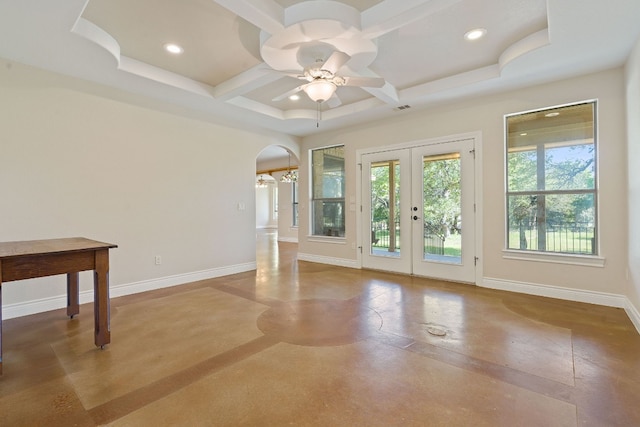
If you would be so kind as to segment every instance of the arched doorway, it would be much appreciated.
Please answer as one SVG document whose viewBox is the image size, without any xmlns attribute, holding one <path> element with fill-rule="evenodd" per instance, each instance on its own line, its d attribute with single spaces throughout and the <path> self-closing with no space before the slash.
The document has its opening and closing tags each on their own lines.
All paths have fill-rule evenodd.
<svg viewBox="0 0 640 427">
<path fill-rule="evenodd" d="M 264 245 L 262 240 L 272 240 L 276 242 L 298 243 L 298 202 L 297 179 L 298 159 L 293 152 L 281 146 L 271 145 L 262 150 L 256 158 L 256 228 L 258 240 L 257 245 L 259 251 Z M 292 176 L 295 178 L 287 180 L 286 176 Z"/>
</svg>

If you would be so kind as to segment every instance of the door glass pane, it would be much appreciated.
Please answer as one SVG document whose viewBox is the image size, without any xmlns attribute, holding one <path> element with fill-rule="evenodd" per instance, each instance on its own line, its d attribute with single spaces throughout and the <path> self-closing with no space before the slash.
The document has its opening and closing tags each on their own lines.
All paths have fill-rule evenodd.
<svg viewBox="0 0 640 427">
<path fill-rule="evenodd" d="M 370 171 L 371 193 L 371 241 L 370 254 L 384 256 L 400 256 L 400 167 L 399 160 L 391 160 L 387 161 L 372 163 Z"/>
<path fill-rule="evenodd" d="M 456 152 L 425 157 L 423 159 L 423 231 L 424 247 L 423 260 L 430 261 L 461 264 L 462 258 L 462 220 L 461 197 L 461 171 L 460 154 Z"/>
</svg>

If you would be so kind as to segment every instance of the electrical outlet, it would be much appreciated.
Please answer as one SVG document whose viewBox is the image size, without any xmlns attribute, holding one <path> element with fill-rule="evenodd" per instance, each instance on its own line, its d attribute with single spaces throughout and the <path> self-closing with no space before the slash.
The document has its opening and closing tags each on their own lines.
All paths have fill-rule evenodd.
<svg viewBox="0 0 640 427">
<path fill-rule="evenodd" d="M 160 255 L 156 255 L 155 258 L 155 263 L 156 265 L 160 265 L 162 262 L 161 256 Z"/>
</svg>

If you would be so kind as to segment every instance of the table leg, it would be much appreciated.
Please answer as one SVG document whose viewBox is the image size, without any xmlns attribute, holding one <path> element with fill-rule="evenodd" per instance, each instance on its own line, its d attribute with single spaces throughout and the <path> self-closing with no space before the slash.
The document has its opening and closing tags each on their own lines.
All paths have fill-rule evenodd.
<svg viewBox="0 0 640 427">
<path fill-rule="evenodd" d="M 110 314 L 109 285 L 108 280 L 109 268 L 108 249 L 95 250 L 94 290 L 94 305 L 95 327 L 95 346 L 103 347 L 110 342 Z"/>
<path fill-rule="evenodd" d="M 67 273 L 67 315 L 73 318 L 74 315 L 79 314 L 79 292 L 78 279 L 79 273 L 75 272 L 73 273 Z"/>
</svg>

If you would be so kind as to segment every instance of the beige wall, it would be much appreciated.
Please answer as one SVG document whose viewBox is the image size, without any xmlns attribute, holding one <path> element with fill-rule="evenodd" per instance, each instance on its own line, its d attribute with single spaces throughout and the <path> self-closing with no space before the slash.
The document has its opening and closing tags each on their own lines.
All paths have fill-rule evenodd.
<svg viewBox="0 0 640 427">
<path fill-rule="evenodd" d="M 628 262 L 630 274 L 629 298 L 635 308 L 636 312 L 640 313 L 640 40 L 636 43 L 635 48 L 626 68 L 627 125 L 628 139 L 628 180 L 629 184 L 628 195 L 629 242 L 629 258 Z M 636 326 L 640 329 L 640 324 Z"/>
<path fill-rule="evenodd" d="M 304 139 L 301 163 L 302 177 L 307 176 L 308 150 L 317 147 L 339 144 L 346 144 L 347 204 L 356 197 L 356 150 L 479 131 L 482 135 L 483 183 L 481 205 L 484 220 L 483 229 L 483 265 L 485 278 L 528 284 L 548 285 L 565 288 L 622 295 L 627 291 L 626 269 L 627 265 L 626 157 L 625 106 L 624 78 L 622 68 L 609 71 L 433 108 L 421 111 L 398 113 L 398 118 L 372 123 L 343 131 L 311 136 Z M 597 99 L 599 114 L 599 178 L 600 188 L 599 211 L 601 238 L 601 253 L 605 258 L 605 267 L 591 267 L 504 259 L 502 252 L 504 248 L 504 155 L 503 116 L 506 114 L 584 100 Z M 308 237 L 308 221 L 301 221 L 299 252 L 356 261 L 356 213 L 347 209 L 347 229 L 344 244 L 331 244 L 314 241 Z M 301 182 L 301 199 L 308 200 L 308 184 Z"/>
<path fill-rule="evenodd" d="M 194 278 L 188 274 L 199 272 L 210 275 L 255 267 L 255 180 L 256 156 L 266 145 L 279 144 L 298 152 L 297 140 L 289 136 L 253 133 L 169 114 L 117 101 L 119 94 L 98 86 L 2 60 L 0 68 L 0 179 L 3 189 L 0 199 L 0 241 L 40 239 L 79 236 L 115 243 L 120 247 L 111 251 L 111 288 L 149 281 L 150 286 Z M 64 300 L 64 276 L 4 284 L 3 304 L 9 307 L 38 301 L 45 309 Z M 93 288 L 85 273 L 80 282 L 83 293 Z M 162 265 L 154 265 L 154 255 L 162 256 Z M 92 95 L 101 92 L 109 92 L 109 97 Z"/>
</svg>

